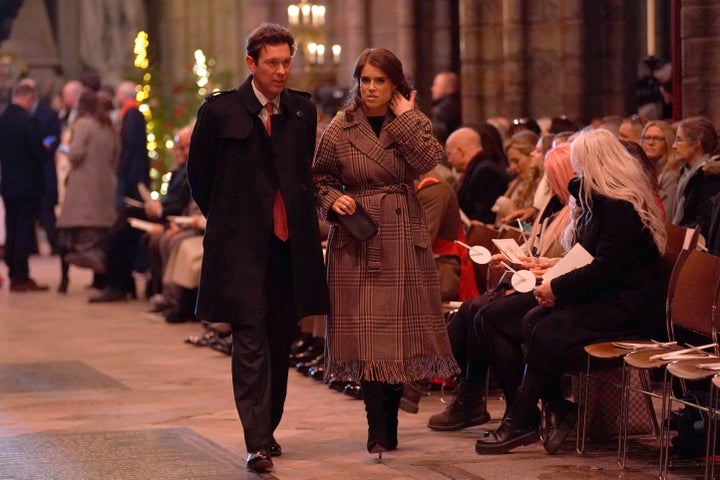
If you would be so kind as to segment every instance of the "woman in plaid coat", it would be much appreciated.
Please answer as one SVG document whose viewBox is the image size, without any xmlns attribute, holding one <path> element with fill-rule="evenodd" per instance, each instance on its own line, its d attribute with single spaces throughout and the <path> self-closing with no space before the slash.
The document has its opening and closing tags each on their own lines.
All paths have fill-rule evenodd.
<svg viewBox="0 0 720 480">
<path fill-rule="evenodd" d="M 397 414 L 403 383 L 431 376 L 449 377 L 457 373 L 457 366 L 452 356 L 443 317 L 436 269 L 423 210 L 414 192 L 413 180 L 431 169 L 443 155 L 442 148 L 432 135 L 431 123 L 414 105 L 415 95 L 404 76 L 401 62 L 387 49 L 367 49 L 359 58 L 353 72 L 354 94 L 348 108 L 330 123 L 319 143 L 313 170 L 317 189 L 316 198 L 320 214 L 330 225 L 327 256 L 328 282 L 331 292 L 331 312 L 328 318 L 326 337 L 326 374 L 342 380 L 361 381 L 369 427 L 367 451 L 380 453 L 397 447 Z M 340 216 L 355 214 L 357 204 L 361 204 L 378 226 L 378 234 L 365 241 L 356 240 L 340 221 Z"/>
</svg>

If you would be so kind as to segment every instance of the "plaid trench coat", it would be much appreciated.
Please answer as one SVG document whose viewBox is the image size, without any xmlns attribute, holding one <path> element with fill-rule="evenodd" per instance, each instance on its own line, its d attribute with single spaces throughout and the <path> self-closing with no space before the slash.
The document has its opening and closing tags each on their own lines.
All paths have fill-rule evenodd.
<svg viewBox="0 0 720 480">
<path fill-rule="evenodd" d="M 430 121 L 417 109 L 396 117 L 388 111 L 378 139 L 362 112 L 356 112 L 352 120 L 340 114 L 330 123 L 319 143 L 313 168 L 317 204 L 321 217 L 330 224 L 327 253 L 327 275 L 331 298 L 331 308 L 326 327 L 326 374 L 346 380 L 363 380 L 400 383 L 433 376 L 449 377 L 458 373 L 457 365 L 452 355 L 442 311 L 437 275 L 424 213 L 414 191 L 413 181 L 418 175 L 432 169 L 444 152 L 433 136 Z M 331 209 L 332 204 L 343 194 L 351 196 L 366 209 L 379 226 L 378 234 L 365 242 L 355 240 Z"/>
</svg>

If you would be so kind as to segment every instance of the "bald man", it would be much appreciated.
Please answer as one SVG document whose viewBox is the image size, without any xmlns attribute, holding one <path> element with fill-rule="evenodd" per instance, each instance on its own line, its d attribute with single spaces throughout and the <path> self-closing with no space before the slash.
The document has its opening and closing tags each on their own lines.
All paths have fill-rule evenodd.
<svg viewBox="0 0 720 480">
<path fill-rule="evenodd" d="M 460 126 L 461 120 L 461 101 L 459 91 L 459 80 L 457 74 L 448 71 L 439 73 L 435 76 L 431 87 L 431 91 L 433 103 L 430 116 L 433 129 L 433 133 L 441 144 L 445 142 L 448 136 Z"/>
<path fill-rule="evenodd" d="M 451 134 L 446 141 L 446 152 L 451 166 L 458 172 L 462 174 L 458 195 L 458 202 L 462 211 L 471 219 L 493 225 L 495 220 L 495 213 L 490 210 L 498 197 L 504 194 L 508 186 L 508 179 L 505 171 L 484 153 L 479 133 L 474 129 L 467 127 L 462 127 Z"/>
</svg>

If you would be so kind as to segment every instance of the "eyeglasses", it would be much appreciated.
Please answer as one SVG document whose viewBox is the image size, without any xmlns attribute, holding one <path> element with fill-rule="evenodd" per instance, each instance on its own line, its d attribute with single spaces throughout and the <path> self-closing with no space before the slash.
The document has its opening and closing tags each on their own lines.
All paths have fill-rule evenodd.
<svg viewBox="0 0 720 480">
<path fill-rule="evenodd" d="M 676 136 L 674 142 L 675 143 L 679 144 L 686 143 L 687 139 L 680 136 Z"/>
<path fill-rule="evenodd" d="M 654 142 L 658 143 L 667 141 L 666 140 L 666 138 L 661 136 L 642 136 L 641 135 L 640 140 L 644 142 Z"/>
</svg>

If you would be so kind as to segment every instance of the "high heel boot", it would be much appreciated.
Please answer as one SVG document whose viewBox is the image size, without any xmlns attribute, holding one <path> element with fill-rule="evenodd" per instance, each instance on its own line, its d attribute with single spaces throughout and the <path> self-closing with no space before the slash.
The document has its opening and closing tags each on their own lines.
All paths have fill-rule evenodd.
<svg viewBox="0 0 720 480">
<path fill-rule="evenodd" d="M 398 414 L 399 408 L 403 394 L 404 384 L 385 384 L 386 405 L 388 443 L 388 450 L 395 450 L 398 445 Z"/>
<path fill-rule="evenodd" d="M 368 424 L 368 432 L 367 449 L 369 453 L 373 454 L 378 453 L 380 461 L 382 458 L 382 453 L 390 450 L 390 443 L 388 439 L 388 420 L 386 410 L 385 384 L 378 382 L 364 381 L 361 382 Z"/>
</svg>

